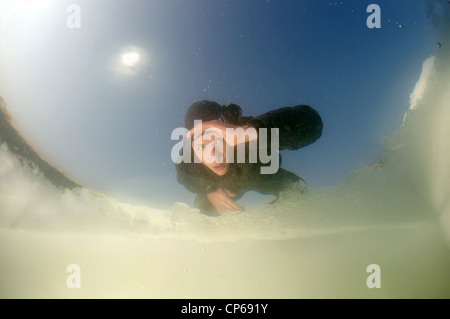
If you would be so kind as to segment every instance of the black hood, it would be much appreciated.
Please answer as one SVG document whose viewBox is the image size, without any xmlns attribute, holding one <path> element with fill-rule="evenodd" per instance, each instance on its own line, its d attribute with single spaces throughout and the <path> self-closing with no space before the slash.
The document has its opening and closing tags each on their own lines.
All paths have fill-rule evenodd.
<svg viewBox="0 0 450 319">
<path fill-rule="evenodd" d="M 242 114 L 242 110 L 241 107 L 235 104 L 220 105 L 220 104 L 214 101 L 205 100 L 201 100 L 196 102 L 191 105 L 187 111 L 185 118 L 185 129 L 191 130 L 194 126 L 194 120 L 202 120 L 203 122 L 215 120 L 219 120 L 226 123 L 237 124 Z"/>
</svg>

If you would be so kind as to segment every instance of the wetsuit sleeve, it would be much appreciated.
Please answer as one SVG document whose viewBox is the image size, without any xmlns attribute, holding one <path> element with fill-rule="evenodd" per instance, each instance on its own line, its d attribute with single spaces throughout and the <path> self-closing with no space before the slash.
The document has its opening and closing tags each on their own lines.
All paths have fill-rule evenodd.
<svg viewBox="0 0 450 319">
<path fill-rule="evenodd" d="M 277 109 L 249 119 L 247 123 L 257 129 L 262 128 L 267 128 L 269 134 L 271 128 L 279 128 L 279 148 L 295 150 L 313 143 L 321 136 L 323 127 L 322 119 L 316 110 L 307 105 L 298 105 L 300 106 L 286 107 Z"/>
<path fill-rule="evenodd" d="M 176 165 L 177 173 L 177 178 L 178 182 L 185 186 L 189 191 L 202 195 L 205 195 L 214 192 L 219 187 L 215 177 L 205 173 L 198 171 L 203 168 L 198 166 L 203 164 L 182 163 Z"/>
</svg>

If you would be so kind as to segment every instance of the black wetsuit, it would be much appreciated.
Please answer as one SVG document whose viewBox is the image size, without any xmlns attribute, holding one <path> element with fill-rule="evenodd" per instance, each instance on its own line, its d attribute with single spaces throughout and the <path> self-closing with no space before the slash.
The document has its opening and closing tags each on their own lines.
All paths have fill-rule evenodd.
<svg viewBox="0 0 450 319">
<path fill-rule="evenodd" d="M 239 163 L 235 161 L 230 165 L 227 173 L 219 177 L 202 163 L 181 163 L 176 165 L 178 181 L 191 191 L 198 194 L 195 200 L 195 207 L 199 208 L 202 213 L 209 215 L 218 215 L 217 211 L 207 198 L 207 194 L 214 192 L 219 188 L 225 188 L 235 194 L 234 200 L 239 199 L 246 191 L 253 190 L 266 194 L 272 194 L 278 196 L 280 191 L 289 187 L 298 182 L 302 179 L 295 174 L 280 167 L 275 174 L 261 174 L 260 166 L 267 166 L 271 164 L 262 164 L 258 159 L 258 163 Z M 306 105 L 282 108 L 268 112 L 256 117 L 242 116 L 240 107 L 234 104 L 223 106 L 223 114 L 229 123 L 235 125 L 248 125 L 257 129 L 266 127 L 269 134 L 271 128 L 279 128 L 279 150 L 287 149 L 295 150 L 310 144 L 317 140 L 321 136 L 323 126 L 321 118 L 315 110 Z M 281 163 L 281 157 L 277 158 Z M 270 142 L 270 133 L 268 139 Z"/>
</svg>

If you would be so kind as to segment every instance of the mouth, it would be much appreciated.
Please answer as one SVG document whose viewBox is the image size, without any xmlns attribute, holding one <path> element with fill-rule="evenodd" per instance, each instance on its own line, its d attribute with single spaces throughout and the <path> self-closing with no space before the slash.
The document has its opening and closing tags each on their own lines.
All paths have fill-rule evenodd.
<svg viewBox="0 0 450 319">
<path fill-rule="evenodd" d="M 225 165 L 224 163 L 220 163 L 222 164 L 217 164 L 213 166 L 213 169 L 216 171 L 220 171 L 224 170 L 226 166 Z"/>
</svg>

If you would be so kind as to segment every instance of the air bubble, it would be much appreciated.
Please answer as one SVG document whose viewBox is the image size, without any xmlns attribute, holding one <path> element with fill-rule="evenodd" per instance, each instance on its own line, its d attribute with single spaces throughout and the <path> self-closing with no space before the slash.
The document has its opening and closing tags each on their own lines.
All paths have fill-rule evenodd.
<svg viewBox="0 0 450 319">
<path fill-rule="evenodd" d="M 404 26 L 401 24 L 398 25 L 400 29 L 404 29 Z"/>
<path fill-rule="evenodd" d="M 437 42 L 436 46 L 438 47 L 436 48 L 441 48 L 442 46 L 443 45 L 439 42 Z M 450 1 L 449 0 L 449 2 L 450 2 Z"/>
</svg>

